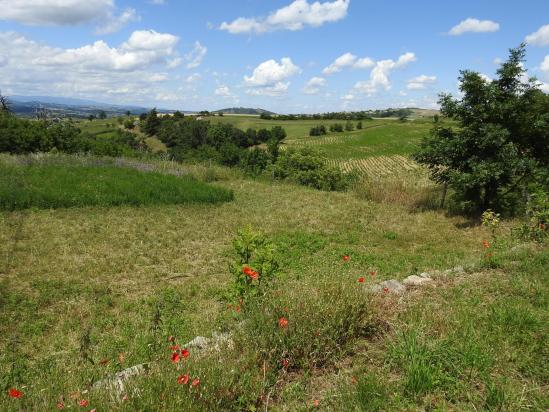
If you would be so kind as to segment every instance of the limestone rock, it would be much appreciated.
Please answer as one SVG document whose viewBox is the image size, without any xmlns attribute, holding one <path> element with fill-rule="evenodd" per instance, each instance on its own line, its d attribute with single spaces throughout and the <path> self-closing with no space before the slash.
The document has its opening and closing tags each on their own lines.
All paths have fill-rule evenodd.
<svg viewBox="0 0 549 412">
<path fill-rule="evenodd" d="M 403 284 L 407 286 L 421 286 L 425 284 L 426 283 L 432 282 L 432 279 L 426 273 L 422 273 L 420 276 L 414 275 L 409 276 L 405 279 L 403 280 Z"/>
<path fill-rule="evenodd" d="M 392 279 L 390 280 L 384 281 L 372 287 L 371 291 L 375 293 L 384 291 L 396 294 L 403 294 L 406 290 L 406 286 L 396 280 Z"/>
</svg>

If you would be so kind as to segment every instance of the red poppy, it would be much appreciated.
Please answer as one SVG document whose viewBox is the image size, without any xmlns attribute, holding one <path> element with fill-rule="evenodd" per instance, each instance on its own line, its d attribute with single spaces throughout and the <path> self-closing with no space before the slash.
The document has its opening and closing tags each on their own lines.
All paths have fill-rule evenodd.
<svg viewBox="0 0 549 412">
<path fill-rule="evenodd" d="M 12 398 L 19 398 L 23 397 L 24 393 L 20 391 L 15 388 L 13 388 L 9 390 L 9 396 Z"/>
<path fill-rule="evenodd" d="M 289 365 L 289 360 L 287 359 L 283 359 L 282 358 L 281 363 L 284 369 L 287 369 Z"/>
<path fill-rule="evenodd" d="M 349 255 L 344 255 L 343 257 L 343 261 L 347 262 L 347 261 L 351 260 L 350 259 Z"/>
<path fill-rule="evenodd" d="M 318 399 L 314 399 L 313 404 L 314 407 L 318 407 L 319 405 L 319 401 Z"/>
<path fill-rule="evenodd" d="M 175 351 L 179 350 L 180 348 L 180 346 L 178 345 L 172 345 L 171 347 L 170 345 L 170 350 Z"/>
<path fill-rule="evenodd" d="M 169 336 L 168 338 L 168 342 L 175 342 L 175 337 L 173 336 Z"/>
<path fill-rule="evenodd" d="M 358 382 L 358 378 L 357 380 L 356 376 L 352 376 L 351 381 L 353 384 L 357 384 Z"/>
<path fill-rule="evenodd" d="M 83 399 L 79 401 L 79 406 L 83 407 L 87 407 L 89 405 L 89 401 L 85 399 Z"/>
<path fill-rule="evenodd" d="M 56 405 L 57 409 L 61 410 L 65 408 L 65 404 L 62 402 L 58 402 Z"/>
<path fill-rule="evenodd" d="M 180 360 L 181 359 L 179 353 L 175 352 L 173 354 L 172 352 L 171 361 L 174 363 L 178 363 Z"/>
<path fill-rule="evenodd" d="M 181 349 L 181 356 L 184 358 L 188 358 L 190 354 L 188 350 L 187 349 L 183 349 L 182 351 Z"/>
<path fill-rule="evenodd" d="M 259 275 L 259 273 L 253 270 L 247 266 L 246 265 L 243 269 L 243 273 L 250 277 L 252 279 L 258 279 Z"/>
<path fill-rule="evenodd" d="M 383 290 L 383 291 L 387 293 L 388 291 L 389 293 L 389 288 L 388 287 L 384 287 Z"/>
<path fill-rule="evenodd" d="M 370 274 L 372 276 L 374 276 L 378 273 L 375 271 L 371 271 Z"/>
<path fill-rule="evenodd" d="M 544 223 L 540 223 L 539 226 L 539 227 L 541 230 L 545 230 L 545 224 Z"/>
<path fill-rule="evenodd" d="M 180 386 L 182 384 L 186 385 L 188 382 L 190 378 L 189 374 L 185 374 L 178 377 L 177 382 Z"/>
<path fill-rule="evenodd" d="M 105 358 L 103 359 L 99 362 L 101 365 L 106 365 L 109 361 L 110 360 Z"/>
<path fill-rule="evenodd" d="M 235 307 L 235 310 L 238 314 L 241 310 L 241 307 L 242 306 L 238 305 Z"/>
<path fill-rule="evenodd" d="M 200 385 L 200 377 L 199 379 L 198 377 L 194 379 L 191 384 L 192 387 L 198 387 L 196 386 Z"/>
<path fill-rule="evenodd" d="M 483 240 L 483 247 L 487 249 L 488 247 L 489 249 L 490 245 L 488 241 L 487 240 Z"/>
<path fill-rule="evenodd" d="M 359 283 L 363 283 L 365 282 L 365 278 L 363 277 L 359 277 L 358 280 Z"/>
<path fill-rule="evenodd" d="M 288 319 L 284 318 L 286 317 L 281 317 L 278 321 L 278 323 L 279 327 L 283 329 L 287 327 L 288 325 Z"/>
</svg>

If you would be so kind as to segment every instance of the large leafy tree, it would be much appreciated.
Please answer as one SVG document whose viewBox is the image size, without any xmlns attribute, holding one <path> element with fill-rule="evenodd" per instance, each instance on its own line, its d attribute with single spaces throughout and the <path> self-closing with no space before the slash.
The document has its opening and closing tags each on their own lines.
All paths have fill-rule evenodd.
<svg viewBox="0 0 549 412">
<path fill-rule="evenodd" d="M 454 121 L 436 123 L 429 136 L 424 139 L 419 150 L 414 156 L 417 161 L 428 166 L 431 176 L 435 181 L 449 185 L 463 208 L 472 212 L 481 211 L 490 208 L 499 210 L 517 204 L 528 184 L 537 179 L 549 165 L 549 96 L 539 89 L 539 83 L 533 78 L 527 78 L 523 63 L 525 56 L 525 44 L 511 50 L 508 60 L 501 65 L 494 80 L 489 80 L 477 72 L 465 70 L 460 72 L 460 90 L 462 95 L 459 100 L 448 94 L 440 95 L 441 114 Z"/>
</svg>

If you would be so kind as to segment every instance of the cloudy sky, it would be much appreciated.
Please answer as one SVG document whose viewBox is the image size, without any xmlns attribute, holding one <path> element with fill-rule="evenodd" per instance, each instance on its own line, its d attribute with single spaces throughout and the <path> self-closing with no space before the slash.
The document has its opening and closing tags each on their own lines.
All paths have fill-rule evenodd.
<svg viewBox="0 0 549 412">
<path fill-rule="evenodd" d="M 394 0 L 388 3 L 370 0 L 139 0 L 0 0 L 0 88 L 4 94 L 60 96 L 91 99 L 103 102 L 188 110 L 217 109 L 230 106 L 260 107 L 277 112 L 316 112 L 405 106 L 434 107 L 440 91 L 456 92 L 458 71 L 467 67 L 492 78 L 500 60 L 506 57 L 508 49 L 526 41 L 528 45 L 527 69 L 549 93 L 549 0 L 469 0 L 451 1 L 429 0 Z"/>
</svg>

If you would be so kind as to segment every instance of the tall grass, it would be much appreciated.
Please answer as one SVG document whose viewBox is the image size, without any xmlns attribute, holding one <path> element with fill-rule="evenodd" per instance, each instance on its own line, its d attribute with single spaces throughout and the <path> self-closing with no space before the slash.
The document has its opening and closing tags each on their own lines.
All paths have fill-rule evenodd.
<svg viewBox="0 0 549 412">
<path fill-rule="evenodd" d="M 144 205 L 194 203 L 215 203 L 233 200 L 233 193 L 229 190 L 200 182 L 189 176 L 179 177 L 152 172 L 145 172 L 133 169 L 101 165 L 95 166 L 79 166 L 72 164 L 0 164 L 0 210 L 18 210 L 32 208 L 39 209 L 96 206 L 103 207 L 125 205 L 139 206 Z"/>
</svg>

